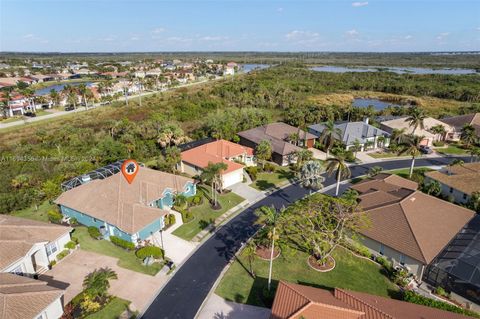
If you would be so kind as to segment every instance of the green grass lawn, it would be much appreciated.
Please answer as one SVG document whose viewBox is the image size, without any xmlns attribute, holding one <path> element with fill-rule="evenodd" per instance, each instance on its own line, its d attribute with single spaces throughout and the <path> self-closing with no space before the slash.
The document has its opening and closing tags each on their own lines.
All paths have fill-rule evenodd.
<svg viewBox="0 0 480 319">
<path fill-rule="evenodd" d="M 198 233 L 208 226 L 212 221 L 223 214 L 231 208 L 239 204 L 245 200 L 238 195 L 232 192 L 230 192 L 219 196 L 219 201 L 222 207 L 220 210 L 215 210 L 211 209 L 210 205 L 205 198 L 203 202 L 200 206 L 189 208 L 194 218 L 193 220 L 181 226 L 172 233 L 177 236 L 186 240 L 190 240 L 195 237 Z"/>
<path fill-rule="evenodd" d="M 332 271 L 324 273 L 318 272 L 310 268 L 307 263 L 308 254 L 297 251 L 285 252 L 273 262 L 273 269 L 272 282 L 274 291 L 280 280 L 322 288 L 344 288 L 384 296 L 395 296 L 399 289 L 381 272 L 381 267 L 365 259 L 358 258 L 342 247 L 338 247 L 333 254 L 337 265 Z M 269 262 L 255 258 L 253 269 L 256 275 L 256 279 L 252 278 L 247 271 L 248 267 L 248 261 L 240 255 L 240 261 L 236 260 L 231 266 L 216 289 L 216 293 L 226 299 L 232 301 L 265 307 L 270 307 L 269 301 L 262 297 L 262 292 L 267 286 Z"/>
<path fill-rule="evenodd" d="M 12 117 L 4 119 L 0 119 L 0 123 L 4 124 L 17 121 L 22 121 L 23 119 L 23 117 L 14 116 L 16 117 Z"/>
<path fill-rule="evenodd" d="M 440 148 L 436 149 L 437 152 L 442 154 L 451 155 L 467 155 L 468 153 L 468 151 L 458 146 L 454 145 L 449 145 L 448 147 L 444 148 Z"/>
<path fill-rule="evenodd" d="M 114 297 L 104 308 L 97 312 L 87 316 L 85 319 L 115 319 L 119 318 L 121 314 L 125 311 L 130 303 L 130 301 L 125 300 L 118 297 Z"/>
<path fill-rule="evenodd" d="M 31 207 L 18 211 L 13 212 L 12 214 L 13 216 L 25 218 L 44 222 L 49 222 L 47 213 L 49 210 L 56 209 L 56 205 L 54 204 L 49 203 L 49 201 L 44 201 L 43 203 L 38 206 L 38 210 L 35 210 L 35 206 L 31 206 Z"/>
<path fill-rule="evenodd" d="M 163 267 L 159 264 L 155 263 L 150 266 L 144 266 L 141 260 L 136 257 L 133 251 L 127 251 L 113 244 L 107 240 L 94 240 L 89 234 L 86 227 L 80 226 L 75 228 L 75 230 L 72 234 L 73 237 L 78 237 L 81 249 L 113 257 L 118 259 L 118 266 L 138 272 L 154 276 Z"/>
<path fill-rule="evenodd" d="M 275 187 L 279 187 L 287 183 L 291 179 L 295 177 L 295 174 L 287 167 L 278 167 L 274 172 L 270 173 L 262 172 L 257 174 L 257 180 L 250 185 L 252 187 L 258 190 L 263 191 Z"/>
<path fill-rule="evenodd" d="M 409 175 L 410 169 L 408 168 L 402 168 L 404 169 L 400 169 L 387 171 L 384 172 L 395 174 L 399 176 L 404 178 L 409 179 Z M 432 171 L 434 170 L 427 167 L 415 167 L 414 169 L 414 173 L 421 173 L 422 175 L 426 173 L 427 172 Z"/>
</svg>

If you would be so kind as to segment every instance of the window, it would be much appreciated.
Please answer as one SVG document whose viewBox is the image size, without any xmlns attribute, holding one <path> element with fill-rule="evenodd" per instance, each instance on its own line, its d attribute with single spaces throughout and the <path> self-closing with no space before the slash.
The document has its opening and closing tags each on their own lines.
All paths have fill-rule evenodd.
<svg viewBox="0 0 480 319">
<path fill-rule="evenodd" d="M 384 250 L 385 248 L 383 244 L 380 244 L 379 254 L 380 253 L 382 255 L 384 255 Z"/>
<path fill-rule="evenodd" d="M 37 319 L 45 319 L 46 318 L 42 312 L 40 315 L 35 318 Z"/>
<path fill-rule="evenodd" d="M 20 265 L 18 266 L 11 271 L 11 273 L 18 275 L 22 275 L 23 273 L 23 269 L 22 265 Z"/>
<path fill-rule="evenodd" d="M 451 186 L 449 192 L 452 193 L 453 193 L 453 188 Z"/>
<path fill-rule="evenodd" d="M 405 264 L 405 255 L 401 254 L 400 255 L 400 260 L 399 261 L 402 266 Z"/>
<path fill-rule="evenodd" d="M 46 246 L 47 257 L 48 256 L 49 256 L 56 252 L 58 248 L 57 247 L 56 243 L 54 242 L 50 243 Z"/>
<path fill-rule="evenodd" d="M 463 195 L 463 199 L 466 200 L 467 198 L 467 194 L 464 193 Z"/>
</svg>

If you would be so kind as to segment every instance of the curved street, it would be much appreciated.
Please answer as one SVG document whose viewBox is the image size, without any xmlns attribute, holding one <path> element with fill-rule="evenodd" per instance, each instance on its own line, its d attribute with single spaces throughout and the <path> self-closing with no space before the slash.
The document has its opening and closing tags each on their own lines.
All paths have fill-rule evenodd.
<svg viewBox="0 0 480 319">
<path fill-rule="evenodd" d="M 201 245 L 174 275 L 161 291 L 141 317 L 146 319 L 169 318 L 194 318 L 209 292 L 222 271 L 242 245 L 254 234 L 258 226 L 254 223 L 256 218 L 253 212 L 259 207 L 266 205 L 273 205 L 277 208 L 287 206 L 308 194 L 310 191 L 295 184 L 277 191 L 246 209 L 220 228 L 214 235 Z M 371 166 L 379 166 L 386 170 L 405 168 L 410 167 L 411 160 L 407 159 L 386 161 L 369 164 L 350 166 L 352 179 L 365 174 Z M 439 166 L 448 164 L 454 157 L 440 157 L 438 158 L 423 158 L 415 160 L 415 166 Z M 324 183 L 325 188 L 335 183 L 334 178 L 327 178 Z M 467 162 L 466 158 L 461 158 Z"/>
</svg>

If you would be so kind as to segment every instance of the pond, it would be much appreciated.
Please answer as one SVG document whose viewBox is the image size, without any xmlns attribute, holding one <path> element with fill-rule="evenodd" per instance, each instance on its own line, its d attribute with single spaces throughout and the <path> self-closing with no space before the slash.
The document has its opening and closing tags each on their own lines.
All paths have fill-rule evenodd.
<svg viewBox="0 0 480 319">
<path fill-rule="evenodd" d="M 268 68 L 272 65 L 266 64 L 241 64 L 242 70 L 244 73 L 248 73 L 255 70 L 259 70 Z"/>
<path fill-rule="evenodd" d="M 371 105 L 374 106 L 377 111 L 382 110 L 388 107 L 389 106 L 401 106 L 401 105 L 388 102 L 377 99 L 359 98 L 355 98 L 352 103 L 352 106 L 361 108 L 365 108 Z"/>
<path fill-rule="evenodd" d="M 38 95 L 45 95 L 49 94 L 52 89 L 58 92 L 59 92 L 67 85 L 75 86 L 79 86 L 80 84 L 84 84 L 87 86 L 91 86 L 92 84 L 92 82 L 70 82 L 68 83 L 57 84 L 51 85 L 46 87 L 35 91 L 35 94 Z"/>
<path fill-rule="evenodd" d="M 477 70 L 471 69 L 449 68 L 433 69 L 429 68 L 407 67 L 376 67 L 372 66 L 368 67 L 353 67 L 331 66 L 318 66 L 309 68 L 314 71 L 322 72 L 339 73 L 356 72 L 360 73 L 369 72 L 391 72 L 399 74 L 436 74 L 457 75 L 474 74 L 478 74 Z"/>
</svg>

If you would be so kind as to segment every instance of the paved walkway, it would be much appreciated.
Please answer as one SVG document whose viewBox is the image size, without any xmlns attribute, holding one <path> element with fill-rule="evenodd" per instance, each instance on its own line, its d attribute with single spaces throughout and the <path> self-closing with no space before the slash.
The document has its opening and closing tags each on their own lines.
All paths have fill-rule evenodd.
<svg viewBox="0 0 480 319">
<path fill-rule="evenodd" d="M 236 303 L 229 301 L 224 300 L 223 298 L 215 294 L 211 294 L 205 303 L 202 309 L 196 318 L 199 319 L 247 319 L 255 318 L 256 319 L 268 319 L 271 313 L 270 309 L 248 305 Z"/>
<path fill-rule="evenodd" d="M 66 288 L 65 297 L 65 304 L 82 291 L 82 283 L 85 276 L 94 270 L 103 267 L 109 267 L 117 273 L 118 279 L 110 281 L 111 285 L 109 292 L 114 295 L 132 302 L 131 307 L 132 311 L 136 309 L 140 310 L 144 308 L 162 285 L 166 282 L 169 277 L 159 272 L 155 277 L 119 267 L 117 264 L 118 259 L 111 257 L 90 252 L 84 250 L 78 249 L 44 274 L 40 276 L 40 279 L 50 282 L 55 286 Z M 62 285 L 61 282 L 69 284 L 68 286 Z"/>
</svg>

